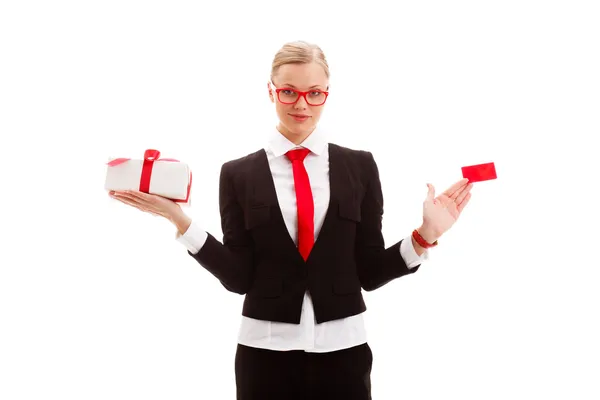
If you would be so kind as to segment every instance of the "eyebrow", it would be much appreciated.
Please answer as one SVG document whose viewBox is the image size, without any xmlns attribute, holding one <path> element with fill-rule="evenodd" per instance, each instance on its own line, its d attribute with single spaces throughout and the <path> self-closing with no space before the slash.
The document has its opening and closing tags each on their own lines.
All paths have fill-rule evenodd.
<svg viewBox="0 0 600 400">
<path fill-rule="evenodd" d="M 288 83 L 284 83 L 283 85 L 282 83 L 282 87 L 290 87 L 296 89 L 298 89 L 293 85 Z M 318 87 L 322 85 L 314 85 L 309 88 L 309 89 L 313 89 Z"/>
</svg>

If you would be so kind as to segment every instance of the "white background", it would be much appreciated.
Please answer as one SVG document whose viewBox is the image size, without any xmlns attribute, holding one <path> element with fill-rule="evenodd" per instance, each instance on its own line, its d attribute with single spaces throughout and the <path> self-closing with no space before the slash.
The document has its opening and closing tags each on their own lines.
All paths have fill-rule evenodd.
<svg viewBox="0 0 600 400">
<path fill-rule="evenodd" d="M 599 14 L 593 1 L 509 1 L 341 2 L 337 5 L 304 2 L 8 1 L 0 6 L 1 249 L 0 254 L 0 398 L 4 400 L 39 399 L 235 399 L 234 356 L 243 297 L 228 292 L 175 241 L 175 229 L 169 223 L 109 199 L 103 188 L 107 157 L 141 157 L 148 147 L 189 163 L 194 171 L 193 206 L 186 211 L 219 239 L 218 176 L 221 163 L 259 149 L 277 119 L 265 89 L 273 55 L 285 42 L 300 39 L 320 44 L 332 67 L 331 95 L 321 122 L 336 144 L 373 151 L 379 166 L 385 198 L 384 235 L 389 246 L 421 223 L 422 204 L 430 181 L 439 193 L 461 177 L 460 166 L 494 161 L 499 179 L 475 184 L 471 204 L 417 273 L 366 294 L 369 341 L 374 353 L 373 399 L 600 399 L 600 359 L 597 165 L 600 101 Z"/>
</svg>

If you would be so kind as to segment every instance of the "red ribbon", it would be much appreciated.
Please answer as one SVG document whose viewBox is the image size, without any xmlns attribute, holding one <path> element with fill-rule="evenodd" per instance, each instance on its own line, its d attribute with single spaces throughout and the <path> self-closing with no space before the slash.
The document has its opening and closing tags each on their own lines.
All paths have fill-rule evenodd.
<svg viewBox="0 0 600 400">
<path fill-rule="evenodd" d="M 179 162 L 179 160 L 168 158 L 159 158 L 161 153 L 157 150 L 149 149 L 145 151 L 144 156 L 142 171 L 140 179 L 139 192 L 149 193 L 150 184 L 153 166 L 155 161 L 162 161 Z M 106 163 L 110 167 L 117 166 L 131 159 L 129 158 L 118 158 Z M 188 185 L 186 199 L 182 200 L 178 199 L 171 199 L 175 202 L 187 202 L 189 198 L 192 180 L 192 175 L 190 171 L 190 181 Z"/>
</svg>

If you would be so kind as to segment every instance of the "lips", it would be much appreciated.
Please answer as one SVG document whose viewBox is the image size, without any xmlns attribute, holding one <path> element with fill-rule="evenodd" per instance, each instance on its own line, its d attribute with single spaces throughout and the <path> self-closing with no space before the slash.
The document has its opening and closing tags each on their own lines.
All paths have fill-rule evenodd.
<svg viewBox="0 0 600 400">
<path fill-rule="evenodd" d="M 301 114 L 288 114 L 298 122 L 302 122 L 305 121 L 310 118 L 310 116 Z"/>
</svg>

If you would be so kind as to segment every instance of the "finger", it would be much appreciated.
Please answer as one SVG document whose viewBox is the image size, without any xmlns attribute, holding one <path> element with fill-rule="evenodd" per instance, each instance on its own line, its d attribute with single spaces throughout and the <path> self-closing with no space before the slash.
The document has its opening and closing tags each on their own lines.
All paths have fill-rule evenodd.
<svg viewBox="0 0 600 400">
<path fill-rule="evenodd" d="M 132 195 L 125 192 L 115 192 L 112 196 L 117 199 L 127 204 L 132 205 L 133 205 L 139 208 L 141 207 L 145 207 L 146 205 L 144 202 Z"/>
<path fill-rule="evenodd" d="M 141 209 L 142 206 L 138 203 L 131 199 L 120 195 L 113 195 L 112 197 L 118 201 L 124 203 L 124 204 L 132 206 L 136 208 Z"/>
<path fill-rule="evenodd" d="M 428 192 L 426 200 L 430 202 L 434 200 L 435 194 L 435 189 L 433 185 L 428 183 L 427 182 Z"/>
<path fill-rule="evenodd" d="M 447 195 L 448 197 L 452 197 L 453 193 L 454 194 L 460 189 L 467 185 L 468 181 L 468 178 L 463 178 L 455 183 L 443 192 L 443 194 Z"/>
<path fill-rule="evenodd" d="M 116 199 L 121 202 L 128 205 L 138 209 L 141 211 L 149 213 L 155 216 L 160 216 L 160 214 L 158 214 L 151 209 L 148 208 L 141 203 L 133 199 L 125 197 L 117 197 Z"/>
<path fill-rule="evenodd" d="M 152 195 L 140 191 L 128 190 L 124 192 L 129 195 L 139 199 L 146 202 L 150 203 L 154 201 L 155 197 L 156 196 Z"/>
<path fill-rule="evenodd" d="M 463 190 L 460 194 L 460 195 L 456 197 L 457 198 L 453 200 L 455 201 L 457 205 L 461 203 L 469 192 L 465 190 Z"/>
<path fill-rule="evenodd" d="M 457 204 L 460 204 L 463 200 L 470 192 L 470 191 L 473 186 L 472 182 L 462 189 L 456 192 L 458 193 L 458 194 L 454 200 Z"/>
<path fill-rule="evenodd" d="M 126 198 L 136 202 L 137 203 L 141 204 L 145 204 L 148 202 L 139 196 L 137 196 L 131 191 L 126 191 L 128 190 L 124 191 L 115 192 L 115 195 L 121 198 Z"/>
<path fill-rule="evenodd" d="M 470 191 L 459 204 L 458 202 L 457 208 L 459 213 L 463 212 L 462 211 L 469 202 L 469 201 L 471 198 L 472 197 Z"/>
<path fill-rule="evenodd" d="M 129 194 L 133 196 L 147 207 L 153 211 L 150 211 L 157 215 L 161 215 L 161 212 L 165 210 L 166 204 L 168 204 L 163 201 L 167 200 L 172 201 L 166 198 L 159 195 L 151 194 L 139 191 L 128 191 Z"/>
<path fill-rule="evenodd" d="M 123 192 L 114 193 L 119 197 L 116 199 L 122 200 L 124 203 L 135 207 L 142 211 L 149 213 L 155 216 L 163 216 L 155 205 L 156 202 L 153 195 L 149 195 L 142 192 L 128 191 L 121 191 Z M 144 198 L 149 198 L 149 201 Z"/>
<path fill-rule="evenodd" d="M 157 216 L 161 216 L 165 210 L 165 203 L 163 203 L 163 200 L 170 200 L 161 196 L 147 193 L 139 191 L 125 191 L 130 195 L 146 207 L 147 211 Z"/>
</svg>

